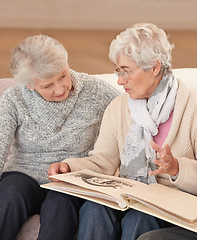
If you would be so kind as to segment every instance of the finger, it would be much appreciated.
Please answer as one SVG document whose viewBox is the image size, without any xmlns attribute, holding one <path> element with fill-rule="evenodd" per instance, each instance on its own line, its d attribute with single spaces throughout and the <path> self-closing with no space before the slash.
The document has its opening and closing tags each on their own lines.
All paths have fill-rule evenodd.
<svg viewBox="0 0 197 240">
<path fill-rule="evenodd" d="M 164 167 L 162 167 L 164 172 L 167 172 L 170 166 L 168 162 L 165 162 L 163 166 Z"/>
<path fill-rule="evenodd" d="M 63 162 L 61 162 L 59 168 L 59 173 L 65 173 L 70 171 L 70 169 L 67 163 Z"/>
<path fill-rule="evenodd" d="M 48 179 L 52 182 L 60 182 L 60 181 L 49 176 Z"/>
<path fill-rule="evenodd" d="M 60 182 L 60 180 L 55 179 L 52 177 L 50 176 L 59 174 L 69 172 L 70 168 L 69 167 L 66 163 L 62 162 L 58 163 L 60 162 L 52 164 L 51 164 L 49 169 L 48 172 L 48 179 L 51 181 L 56 182 Z"/>
<path fill-rule="evenodd" d="M 166 152 L 164 160 L 165 161 L 170 165 L 172 166 L 173 164 L 174 158 L 171 151 L 171 147 L 167 144 L 166 143 L 164 147 L 166 151 Z"/>
<path fill-rule="evenodd" d="M 153 141 L 151 141 L 150 144 L 153 149 L 159 154 L 160 158 L 162 158 L 164 156 L 165 152 L 166 152 L 164 148 L 160 146 Z"/>
<path fill-rule="evenodd" d="M 52 175 L 58 174 L 59 173 L 60 163 L 54 163 L 50 165 L 47 173 L 48 173 L 49 176 Z"/>
<path fill-rule="evenodd" d="M 62 181 L 54 178 L 50 178 L 49 176 L 49 180 L 52 182 L 62 182 Z"/>
<path fill-rule="evenodd" d="M 54 175 L 58 174 L 59 171 L 57 171 L 59 170 L 53 167 L 48 171 L 48 176 Z"/>
<path fill-rule="evenodd" d="M 166 155 L 170 156 L 168 157 L 171 158 L 172 161 L 173 157 L 171 150 L 171 147 L 167 144 L 166 143 L 164 147 L 166 151 Z"/>
<path fill-rule="evenodd" d="M 153 141 L 151 141 L 150 144 L 153 149 L 158 152 L 161 150 L 161 147 Z"/>
<path fill-rule="evenodd" d="M 52 176 L 57 174 L 59 173 L 54 170 L 54 166 L 57 167 L 57 164 L 56 164 L 52 166 L 49 173 L 49 170 L 48 173 L 48 179 L 53 182 L 59 182 L 59 180 L 53 178 Z"/>
<path fill-rule="evenodd" d="M 169 163 L 167 161 L 163 161 L 156 159 L 155 158 L 154 163 L 165 171 L 169 168 Z"/>
<path fill-rule="evenodd" d="M 164 171 L 162 167 L 158 168 L 158 169 L 154 171 L 150 171 L 149 174 L 150 175 L 157 175 L 163 173 Z"/>
</svg>

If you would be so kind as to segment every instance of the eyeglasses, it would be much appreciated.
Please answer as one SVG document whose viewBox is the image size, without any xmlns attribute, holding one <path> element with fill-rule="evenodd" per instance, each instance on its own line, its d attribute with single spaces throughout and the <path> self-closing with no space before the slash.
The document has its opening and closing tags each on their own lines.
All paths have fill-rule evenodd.
<svg viewBox="0 0 197 240">
<path fill-rule="evenodd" d="M 122 77 L 126 79 L 128 79 L 130 75 L 132 72 L 130 72 L 122 70 L 122 72 L 119 68 L 115 70 L 114 73 L 115 73 L 117 77 Z"/>
</svg>

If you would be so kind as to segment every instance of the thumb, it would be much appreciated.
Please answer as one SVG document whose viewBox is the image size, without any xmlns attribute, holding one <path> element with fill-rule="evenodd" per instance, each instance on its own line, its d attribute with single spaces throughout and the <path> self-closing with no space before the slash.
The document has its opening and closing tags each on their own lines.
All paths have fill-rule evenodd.
<svg viewBox="0 0 197 240">
<path fill-rule="evenodd" d="M 59 170 L 60 170 L 60 173 L 63 173 L 70 172 L 70 168 L 68 164 L 64 162 L 61 162 Z"/>
</svg>

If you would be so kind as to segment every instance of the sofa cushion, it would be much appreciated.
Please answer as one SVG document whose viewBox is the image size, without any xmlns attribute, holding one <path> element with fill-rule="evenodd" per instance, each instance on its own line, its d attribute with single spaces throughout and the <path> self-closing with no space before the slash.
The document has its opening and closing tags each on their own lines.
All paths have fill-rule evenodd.
<svg viewBox="0 0 197 240">
<path fill-rule="evenodd" d="M 16 240 L 36 240 L 38 236 L 40 225 L 40 218 L 38 214 L 36 214 L 34 215 L 28 219 L 27 220 L 23 225 L 21 229 L 16 238 Z"/>
<path fill-rule="evenodd" d="M 196 91 L 197 91 L 197 68 L 180 68 L 178 69 L 173 69 L 173 72 L 176 77 L 181 80 L 190 88 Z"/>
<path fill-rule="evenodd" d="M 4 78 L 0 79 L 0 96 L 2 92 L 9 87 L 15 84 L 15 80 L 12 78 Z"/>
</svg>

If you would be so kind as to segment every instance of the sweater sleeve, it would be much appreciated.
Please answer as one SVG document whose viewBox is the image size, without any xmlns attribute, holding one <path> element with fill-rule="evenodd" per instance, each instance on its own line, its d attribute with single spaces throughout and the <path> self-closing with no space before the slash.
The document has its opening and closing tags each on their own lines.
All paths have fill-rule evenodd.
<svg viewBox="0 0 197 240">
<path fill-rule="evenodd" d="M 183 144 L 185 149 L 185 154 L 179 157 L 177 157 L 179 164 L 179 172 L 178 176 L 174 182 L 171 178 L 170 180 L 173 185 L 181 190 L 192 194 L 197 195 L 197 142 L 197 98 L 194 98 L 192 102 L 192 109 L 190 109 L 190 111 L 191 117 L 187 119 L 188 125 L 189 126 L 185 126 L 186 128 L 186 133 L 189 136 L 185 136 L 185 139 L 182 139 L 184 143 L 180 146 L 180 148 Z"/>
<path fill-rule="evenodd" d="M 115 103 L 113 100 L 112 102 L 107 108 L 104 114 L 103 119 L 101 125 L 100 132 L 96 142 L 93 150 L 89 152 L 88 157 L 80 158 L 75 158 L 65 159 L 64 162 L 66 162 L 69 166 L 71 170 L 71 171 L 75 171 L 83 169 L 89 169 L 93 171 L 106 174 L 113 175 L 115 174 L 120 163 L 119 150 L 117 138 L 117 130 L 114 123 L 116 118 L 114 113 Z"/>
<path fill-rule="evenodd" d="M 197 172 L 197 161 L 193 159 L 189 159 L 185 157 L 182 157 L 178 159 L 179 163 L 179 174 L 176 180 L 175 181 L 171 180 L 172 181 L 174 186 L 175 186 L 181 190 L 187 192 L 191 194 L 197 195 L 197 176 L 196 178 Z"/>
<path fill-rule="evenodd" d="M 0 175 L 2 174 L 2 170 L 9 152 L 12 141 L 13 141 L 17 125 L 16 114 L 16 109 L 13 103 L 7 94 L 3 94 L 0 100 L 0 133 L 1 131 L 0 138 Z"/>
</svg>

